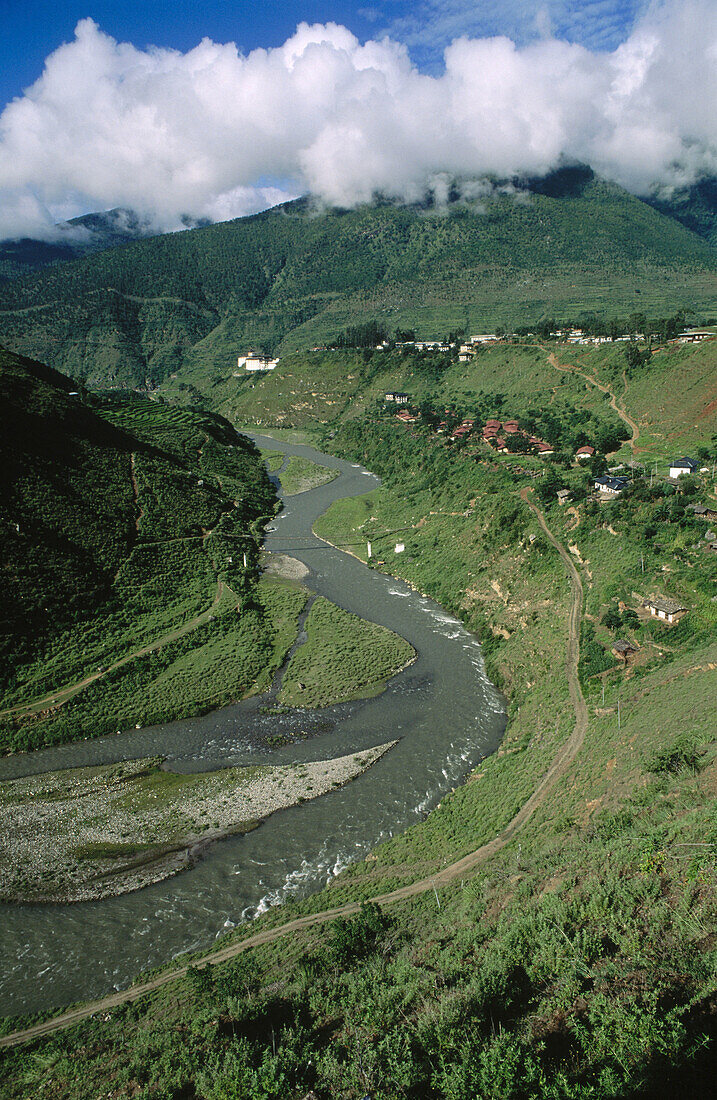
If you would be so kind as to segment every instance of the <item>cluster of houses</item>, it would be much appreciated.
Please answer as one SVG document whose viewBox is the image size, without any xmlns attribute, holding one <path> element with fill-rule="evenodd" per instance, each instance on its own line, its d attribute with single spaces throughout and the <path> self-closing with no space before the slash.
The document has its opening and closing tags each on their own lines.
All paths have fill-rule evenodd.
<svg viewBox="0 0 717 1100">
<path fill-rule="evenodd" d="M 501 423 L 498 419 L 492 418 L 487 420 L 482 433 L 483 441 L 500 453 L 523 453 L 534 452 L 540 455 L 549 455 L 554 453 L 553 446 L 538 437 L 529 435 L 522 431 L 516 419 L 510 419 Z M 518 451 L 513 447 L 508 447 L 508 438 L 521 441 Z"/>
<path fill-rule="evenodd" d="M 570 329 L 559 329 L 549 333 L 550 337 L 561 340 L 570 344 L 587 345 L 601 345 L 619 342 L 646 342 L 645 334 L 637 332 L 625 333 L 615 337 L 607 336 L 588 335 L 580 327 Z"/>
<path fill-rule="evenodd" d="M 623 342 L 647 342 L 646 334 L 640 332 L 624 333 L 617 336 L 595 335 L 588 335 L 580 328 L 564 328 L 549 333 L 550 337 L 561 340 L 570 344 L 587 345 L 602 345 Z M 699 343 L 705 340 L 717 338 L 717 332 L 712 330 L 691 329 L 678 334 L 670 343 Z"/>
<path fill-rule="evenodd" d="M 531 454 L 546 456 L 554 454 L 555 450 L 554 446 L 546 441 L 521 429 L 518 420 L 514 418 L 503 421 L 490 417 L 482 428 L 481 441 L 498 453 Z M 383 396 L 387 405 L 405 406 L 394 415 L 401 423 L 409 425 L 419 422 L 421 418 L 420 413 L 409 407 L 410 395 L 400 391 L 389 391 Z M 448 438 L 454 442 L 463 441 L 475 435 L 476 423 L 473 418 L 466 417 L 452 430 Z M 578 463 L 589 460 L 597 454 L 596 449 L 590 445 L 583 445 L 576 450 L 575 458 Z M 448 431 L 448 421 L 441 420 L 436 430 L 439 435 Z M 616 487 L 607 491 L 619 491 Z M 622 479 L 607 479 L 617 482 Z M 597 481 L 595 487 L 599 488 Z"/>
<path fill-rule="evenodd" d="M 629 478 L 622 476 L 617 476 L 609 470 L 608 474 L 595 478 L 593 483 L 595 491 L 607 498 L 619 495 L 629 483 Z M 691 476 L 703 470 L 697 461 L 686 456 L 671 463 L 669 469 L 669 477 L 665 479 L 668 483 L 679 485 L 679 479 L 686 476 Z M 699 515 L 704 515 L 708 518 L 712 518 L 715 513 L 705 505 L 693 505 L 689 508 Z M 617 466 L 613 471 L 620 470 Z"/>
<path fill-rule="evenodd" d="M 643 615 L 658 619 L 670 625 L 680 621 L 691 610 L 679 600 L 660 595 L 649 597 L 643 600 L 641 607 Z M 622 638 L 614 641 L 611 646 L 611 652 L 623 663 L 624 667 L 628 667 L 632 657 L 640 651 L 640 646 L 635 642 Z"/>
</svg>

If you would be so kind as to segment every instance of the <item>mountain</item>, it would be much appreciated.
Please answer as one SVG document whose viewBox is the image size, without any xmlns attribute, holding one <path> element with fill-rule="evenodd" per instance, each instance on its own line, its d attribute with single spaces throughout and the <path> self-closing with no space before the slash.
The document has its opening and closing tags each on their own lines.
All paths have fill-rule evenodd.
<svg viewBox="0 0 717 1100">
<path fill-rule="evenodd" d="M 668 197 L 656 195 L 648 200 L 655 209 L 677 221 L 712 244 L 717 246 L 717 177 L 703 177 L 690 186 L 673 191 Z"/>
<path fill-rule="evenodd" d="M 218 416 L 198 410 L 175 409 L 133 394 L 100 400 L 46 365 L 0 350 L 0 532 L 3 536 L 0 588 L 0 692 L 8 705 L 24 702 L 89 675 L 159 637 L 176 643 L 187 623 L 197 622 L 195 646 L 207 643 L 206 608 L 227 601 L 233 613 L 255 584 L 256 539 L 243 537 L 255 522 L 272 511 L 275 495 L 256 447 Z M 108 699 L 114 690 L 113 706 L 85 691 L 81 698 L 88 711 L 74 714 L 70 704 L 56 716 L 47 712 L 10 727 L 0 721 L 0 742 L 26 748 L 36 743 L 32 727 L 41 721 L 65 723 L 45 739 L 76 737 L 88 720 L 95 731 L 122 711 L 122 697 L 146 687 L 159 668 L 155 657 L 152 671 L 137 664 L 129 671 L 135 681 L 102 685 Z M 263 653 L 261 639 L 255 646 L 260 666 Z M 169 643 L 161 656 L 171 659 Z"/>
<path fill-rule="evenodd" d="M 0 279 L 16 278 L 57 263 L 73 260 L 92 253 L 156 235 L 156 231 L 149 220 L 128 209 L 117 208 L 106 212 L 90 213 L 59 224 L 55 227 L 57 232 L 54 240 L 27 238 L 0 241 Z"/>
<path fill-rule="evenodd" d="M 391 329 L 410 326 L 426 337 L 457 329 L 521 323 L 546 316 L 573 316 L 585 310 L 626 315 L 637 310 L 667 314 L 682 306 L 700 311 L 712 307 L 717 283 L 717 252 L 702 238 L 615 185 L 599 179 L 588 170 L 564 170 L 545 179 L 495 187 L 479 202 L 453 201 L 443 208 L 377 203 L 351 210 L 321 209 L 307 198 L 247 218 L 135 242 L 6 283 L 2 288 L 0 340 L 17 351 L 45 360 L 88 385 L 154 388 L 170 375 L 201 374 L 208 379 L 229 377 L 237 355 L 251 345 L 282 353 L 327 342 L 351 323 L 379 319 Z"/>
</svg>

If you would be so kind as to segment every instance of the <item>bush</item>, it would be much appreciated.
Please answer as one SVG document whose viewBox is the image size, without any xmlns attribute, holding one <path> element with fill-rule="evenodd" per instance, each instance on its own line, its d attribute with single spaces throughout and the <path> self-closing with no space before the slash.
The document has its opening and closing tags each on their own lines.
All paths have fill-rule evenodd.
<svg viewBox="0 0 717 1100">
<path fill-rule="evenodd" d="M 676 774 L 684 770 L 699 771 L 701 759 L 704 755 L 704 751 L 698 748 L 693 738 L 687 735 L 683 735 L 676 740 L 671 748 L 666 748 L 655 754 L 645 766 L 647 772 L 657 775 Z"/>
</svg>

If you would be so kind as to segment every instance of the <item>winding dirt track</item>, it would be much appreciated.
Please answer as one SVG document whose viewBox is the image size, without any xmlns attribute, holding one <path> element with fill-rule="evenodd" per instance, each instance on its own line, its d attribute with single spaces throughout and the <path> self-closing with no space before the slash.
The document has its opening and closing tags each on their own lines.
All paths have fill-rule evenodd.
<svg viewBox="0 0 717 1100">
<path fill-rule="evenodd" d="M 631 431 L 630 446 L 634 453 L 636 445 L 640 432 L 638 424 L 626 411 L 622 406 L 618 405 L 616 396 L 610 386 L 600 382 L 592 375 L 578 367 L 570 364 L 559 364 L 556 354 L 552 352 L 547 356 L 551 366 L 564 373 L 575 373 L 580 375 L 610 398 L 610 404 L 615 412 Z"/>
<path fill-rule="evenodd" d="M 179 627 L 143 647 L 128 654 L 102 669 L 72 684 L 54 691 L 36 700 L 0 711 L 0 717 L 19 717 L 33 714 L 60 706 L 79 693 L 88 686 L 138 658 L 157 650 L 192 631 L 209 620 L 216 610 L 227 587 L 223 581 L 218 581 L 216 593 L 211 605 Z"/>
<path fill-rule="evenodd" d="M 583 591 L 580 577 L 569 554 L 548 528 L 541 511 L 529 498 L 529 489 L 522 489 L 521 497 L 534 513 L 544 533 L 560 555 L 570 583 L 572 597 L 568 623 L 568 636 L 566 650 L 566 674 L 576 719 L 573 732 L 558 752 L 530 797 L 499 835 L 464 857 L 431 876 L 389 892 L 377 895 L 372 900 L 381 905 L 389 905 L 447 885 L 464 876 L 501 850 L 544 801 L 555 781 L 563 775 L 582 746 L 587 726 L 588 712 L 578 679 L 579 642 L 583 600 Z M 146 994 L 186 975 L 189 965 L 183 965 L 145 982 L 69 1011 L 57 1017 L 0 1038 L 0 1048 L 13 1046 L 66 1028 L 86 1018 L 139 999 Z M 215 965 L 230 960 L 250 949 L 358 912 L 360 902 L 349 902 L 324 911 L 291 920 L 277 927 L 261 931 L 203 956 L 201 963 Z"/>
</svg>

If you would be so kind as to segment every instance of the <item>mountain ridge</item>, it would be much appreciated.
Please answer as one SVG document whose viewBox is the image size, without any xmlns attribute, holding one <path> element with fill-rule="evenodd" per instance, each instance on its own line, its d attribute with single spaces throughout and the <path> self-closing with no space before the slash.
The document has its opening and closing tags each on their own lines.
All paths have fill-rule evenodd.
<svg viewBox="0 0 717 1100">
<path fill-rule="evenodd" d="M 478 203 L 453 202 L 444 208 L 404 207 L 383 203 L 348 210 L 320 209 L 309 199 L 296 200 L 246 218 L 147 239 L 61 265 L 3 284 L 0 339 L 15 351 L 49 361 L 67 373 L 97 386 L 117 385 L 151 389 L 184 369 L 227 372 L 247 345 L 283 353 L 327 342 L 348 325 L 380 317 L 389 328 L 412 327 L 426 337 L 454 330 L 591 311 L 608 315 L 643 310 L 710 309 L 717 292 L 717 252 L 707 241 L 614 184 L 575 170 L 543 185 L 543 193 L 494 188 Z"/>
</svg>

